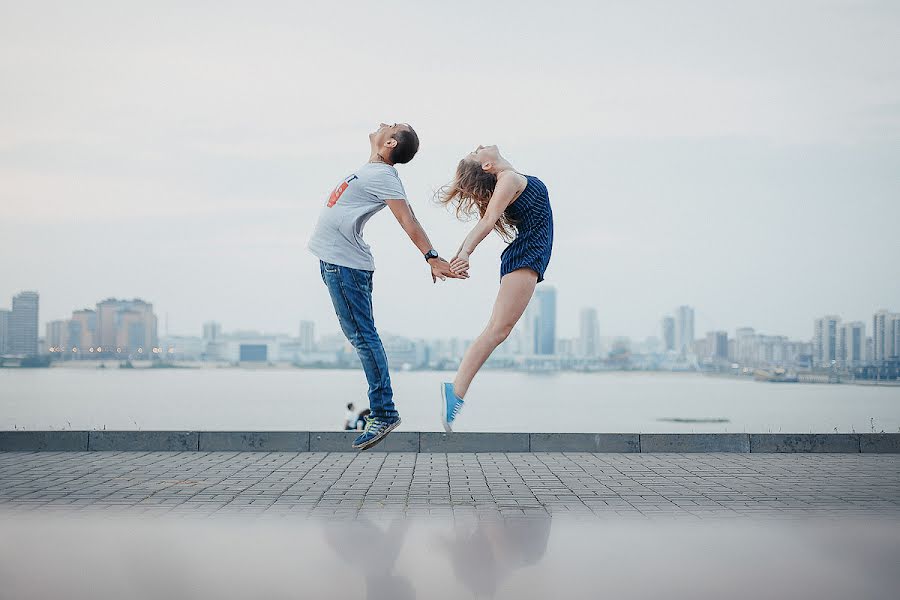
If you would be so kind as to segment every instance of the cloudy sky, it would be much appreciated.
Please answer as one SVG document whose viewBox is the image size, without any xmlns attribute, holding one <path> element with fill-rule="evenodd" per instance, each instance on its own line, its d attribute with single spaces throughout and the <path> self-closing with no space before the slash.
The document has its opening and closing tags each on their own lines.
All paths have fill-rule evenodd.
<svg viewBox="0 0 900 600">
<path fill-rule="evenodd" d="M 400 171 L 415 210 L 441 253 L 451 254 L 471 225 L 458 223 L 432 202 L 433 191 L 450 177 L 458 159 L 477 144 L 496 143 L 519 170 L 542 177 L 552 193 L 557 240 L 547 280 L 558 288 L 561 336 L 576 335 L 578 308 L 595 306 L 604 335 L 655 336 L 659 318 L 680 303 L 696 306 L 697 333 L 749 325 L 768 333 L 810 338 L 813 318 L 830 312 L 869 322 L 874 309 L 900 307 L 900 4 L 891 1 L 655 2 L 645 1 L 265 2 L 0 2 L 0 307 L 19 289 L 41 292 L 41 321 L 57 319 L 109 295 L 150 300 L 171 334 L 198 334 L 203 320 L 220 320 L 225 328 L 296 332 L 299 319 L 314 319 L 324 334 L 338 329 L 315 259 L 304 248 L 330 188 L 368 157 L 367 133 L 381 121 L 409 121 L 421 136 L 420 154 Z M 432 286 L 425 263 L 386 210 L 370 222 L 365 234 L 376 255 L 375 304 L 380 330 L 415 336 L 474 336 L 486 319 L 498 285 L 500 240 L 490 239 L 473 255 L 471 280 Z"/>
</svg>

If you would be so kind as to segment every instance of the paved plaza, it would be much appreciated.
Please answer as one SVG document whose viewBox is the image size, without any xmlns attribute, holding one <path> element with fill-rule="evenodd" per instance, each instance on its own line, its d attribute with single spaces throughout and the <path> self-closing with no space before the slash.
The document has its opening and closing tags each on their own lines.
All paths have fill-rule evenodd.
<svg viewBox="0 0 900 600">
<path fill-rule="evenodd" d="M 824 454 L 610 454 L 573 453 L 487 453 L 481 454 L 186 452 L 5 452 L 0 453 L 0 509 L 8 511 L 104 511 L 118 509 L 149 514 L 250 514 L 316 516 L 336 518 L 378 514 L 426 515 L 531 516 L 567 514 L 617 518 L 667 516 L 693 518 L 743 516 L 900 516 L 900 455 Z"/>
</svg>

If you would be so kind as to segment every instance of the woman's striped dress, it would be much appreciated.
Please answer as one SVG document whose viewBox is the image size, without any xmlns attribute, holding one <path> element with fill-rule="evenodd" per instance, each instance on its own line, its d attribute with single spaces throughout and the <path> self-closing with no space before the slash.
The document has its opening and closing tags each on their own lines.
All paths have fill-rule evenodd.
<svg viewBox="0 0 900 600">
<path fill-rule="evenodd" d="M 519 196 L 505 211 L 506 216 L 516 224 L 517 236 L 501 254 L 501 277 L 519 268 L 530 268 L 538 274 L 538 282 L 543 281 L 545 271 L 549 263 L 553 241 L 553 220 L 548 191 L 543 182 L 536 177 L 526 175 L 527 185 Z"/>
</svg>

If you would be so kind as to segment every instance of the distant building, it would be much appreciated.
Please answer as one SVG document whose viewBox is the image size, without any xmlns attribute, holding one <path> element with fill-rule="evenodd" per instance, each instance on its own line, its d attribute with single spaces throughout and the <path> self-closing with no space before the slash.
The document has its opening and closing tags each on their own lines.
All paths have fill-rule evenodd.
<svg viewBox="0 0 900 600">
<path fill-rule="evenodd" d="M 9 337 L 8 341 L 9 353 L 16 355 L 38 355 L 38 329 L 39 293 L 31 291 L 18 293 L 12 300 L 12 308 L 9 319 Z"/>
<path fill-rule="evenodd" d="M 9 337 L 10 315 L 10 310 L 0 309 L 0 355 L 9 353 Z"/>
<path fill-rule="evenodd" d="M 833 315 L 827 315 L 823 317 L 815 320 L 813 342 L 814 350 L 813 359 L 815 364 L 819 366 L 831 366 L 838 358 L 837 344 L 838 340 L 838 331 L 841 320 L 839 316 Z"/>
<path fill-rule="evenodd" d="M 537 287 L 535 295 L 538 304 L 537 317 L 535 324 L 536 333 L 534 354 L 543 355 L 553 355 L 556 351 L 556 311 L 557 301 L 555 288 L 549 286 Z"/>
<path fill-rule="evenodd" d="M 727 331 L 713 331 L 707 333 L 706 340 L 706 355 L 713 360 L 727 360 L 729 355 L 728 352 L 729 348 Z"/>
<path fill-rule="evenodd" d="M 709 345 L 709 340 L 706 338 L 695 339 L 688 352 L 696 357 L 709 357 L 709 352 L 707 349 Z"/>
<path fill-rule="evenodd" d="M 307 353 L 315 351 L 315 323 L 312 321 L 304 320 L 300 322 L 299 333 L 299 338 L 300 350 Z"/>
<path fill-rule="evenodd" d="M 522 343 L 521 353 L 525 355 L 553 355 L 556 350 L 556 290 L 550 286 L 540 286 L 536 290 L 534 295 L 528 305 L 522 319 Z"/>
<path fill-rule="evenodd" d="M 839 330 L 837 351 L 838 359 L 844 366 L 852 367 L 861 365 L 867 361 L 867 355 L 865 325 L 863 322 L 858 321 L 846 323 L 842 325 Z"/>
<path fill-rule="evenodd" d="M 103 353 L 130 354 L 134 356 L 143 355 L 148 358 L 152 355 L 150 350 L 158 345 L 157 329 L 157 318 L 153 312 L 152 305 L 140 299 L 124 300 L 110 298 L 97 303 L 97 335 L 94 343 L 101 348 Z"/>
<path fill-rule="evenodd" d="M 599 355 L 599 330 L 597 314 L 597 310 L 593 308 L 583 308 L 580 313 L 579 324 L 579 335 L 577 352 L 579 356 L 587 358 L 592 358 Z"/>
<path fill-rule="evenodd" d="M 891 356 L 892 360 L 900 359 L 900 314 L 895 314 L 892 320 L 892 324 L 893 352 Z"/>
<path fill-rule="evenodd" d="M 750 365 L 755 363 L 755 332 L 754 328 L 748 327 L 742 327 L 735 330 L 735 344 L 734 351 L 732 355 L 734 361 L 744 366 Z"/>
<path fill-rule="evenodd" d="M 663 344 L 663 350 L 666 352 L 670 352 L 674 351 L 676 346 L 675 328 L 675 319 L 670 316 L 666 316 L 661 321 L 661 336 Z"/>
<path fill-rule="evenodd" d="M 424 342 L 400 336 L 385 334 L 381 335 L 389 367 L 393 369 L 399 369 L 407 367 L 416 368 L 426 365 L 428 354 Z"/>
<path fill-rule="evenodd" d="M 206 342 L 218 342 L 222 341 L 222 328 L 221 324 L 215 321 L 208 321 L 203 324 L 202 329 L 202 339 Z"/>
<path fill-rule="evenodd" d="M 684 354 L 690 351 L 694 342 L 694 309 L 686 305 L 682 305 L 677 308 L 675 312 L 675 350 L 681 354 Z"/>
<path fill-rule="evenodd" d="M 208 347 L 207 342 L 200 337 L 192 336 L 188 336 L 169 335 L 162 337 L 159 341 L 159 355 L 166 360 L 183 361 L 193 361 L 202 359 Z"/>
<path fill-rule="evenodd" d="M 51 321 L 46 324 L 45 346 L 44 350 L 49 353 L 63 352 L 67 350 L 69 346 L 68 340 L 70 320 L 63 319 Z"/>
<path fill-rule="evenodd" d="M 71 351 L 72 348 L 77 348 L 89 353 L 89 349 L 97 347 L 97 351 L 100 351 L 99 337 L 97 331 L 97 314 L 95 310 L 89 309 L 83 309 L 81 310 L 73 311 L 72 316 L 68 323 L 67 343 L 62 346 L 63 351 Z"/>
<path fill-rule="evenodd" d="M 268 346 L 265 344 L 239 344 L 239 360 L 242 362 L 266 362 L 268 359 Z"/>
<path fill-rule="evenodd" d="M 892 313 L 886 310 L 880 310 L 873 315 L 873 351 L 872 359 L 877 362 L 885 361 L 900 356 L 900 314 Z"/>
<path fill-rule="evenodd" d="M 202 324 L 202 347 L 200 354 L 204 359 L 211 360 L 224 360 L 227 350 L 227 345 L 223 334 L 222 325 L 216 321 L 209 321 Z"/>
</svg>

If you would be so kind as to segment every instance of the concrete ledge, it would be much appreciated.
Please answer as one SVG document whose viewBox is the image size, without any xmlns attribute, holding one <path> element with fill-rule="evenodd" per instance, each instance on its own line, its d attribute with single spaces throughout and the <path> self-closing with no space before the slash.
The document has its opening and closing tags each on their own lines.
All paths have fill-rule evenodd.
<svg viewBox="0 0 900 600">
<path fill-rule="evenodd" d="M 750 434 L 751 452 L 760 453 L 780 453 L 784 452 L 799 453 L 819 452 L 836 453 L 860 453 L 859 438 L 857 434 Z"/>
<path fill-rule="evenodd" d="M 530 452 L 596 452 L 633 453 L 640 452 L 640 434 L 611 434 L 589 433 L 535 433 L 530 435 Z"/>
<path fill-rule="evenodd" d="M 89 444 L 88 449 L 94 451 L 197 451 L 199 447 L 199 432 L 161 431 L 90 431 L 89 436 Z"/>
<path fill-rule="evenodd" d="M 462 432 L 448 434 L 439 432 L 420 432 L 420 452 L 435 452 L 439 453 L 456 452 L 530 452 L 530 433 L 484 433 Z"/>
<path fill-rule="evenodd" d="M 354 440 L 362 432 L 354 431 L 340 432 L 309 432 L 309 450 L 313 452 L 358 452 L 351 447 Z M 388 437 L 367 452 L 410 452 L 415 453 L 419 451 L 419 433 L 397 431 L 388 435 Z"/>
<path fill-rule="evenodd" d="M 685 453 L 708 452 L 750 452 L 750 443 L 749 434 L 727 433 L 706 434 L 702 433 L 695 434 L 640 434 L 641 453 Z"/>
<path fill-rule="evenodd" d="M 0 431 L 0 451 L 88 451 L 88 431 Z"/>
<path fill-rule="evenodd" d="M 728 433 L 666 434 L 590 433 L 520 433 L 462 432 L 454 433 L 397 431 L 370 451 L 375 452 L 574 452 L 659 453 L 724 452 L 785 453 L 823 452 L 838 453 L 900 453 L 900 433 L 862 434 L 750 434 Z M 350 445 L 359 432 L 260 431 L 256 432 L 115 431 L 0 431 L 0 451 L 219 451 L 354 452 Z"/>
<path fill-rule="evenodd" d="M 900 433 L 877 433 L 875 434 L 859 434 L 860 442 L 860 451 L 864 453 L 900 453 Z"/>
<path fill-rule="evenodd" d="M 213 432 L 199 432 L 199 451 L 223 451 L 308 452 L 310 447 L 310 434 L 306 432 L 276 431 L 272 432 L 234 432 L 217 431 Z"/>
</svg>

